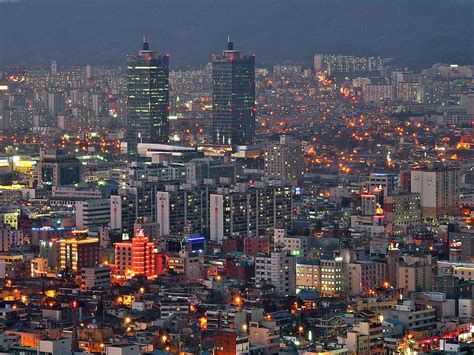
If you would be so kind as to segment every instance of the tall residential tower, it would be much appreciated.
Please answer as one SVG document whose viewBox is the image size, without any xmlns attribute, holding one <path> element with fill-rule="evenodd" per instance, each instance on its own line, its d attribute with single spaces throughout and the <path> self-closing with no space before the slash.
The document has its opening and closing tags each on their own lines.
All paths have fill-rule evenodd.
<svg viewBox="0 0 474 355">
<path fill-rule="evenodd" d="M 234 50 L 233 42 L 228 41 L 227 49 L 223 51 L 222 55 L 213 56 L 212 67 L 213 95 L 213 136 L 214 144 L 235 146 L 238 145 L 248 145 L 253 144 L 255 133 L 255 56 L 245 56 L 242 51 Z"/>
<path fill-rule="evenodd" d="M 129 154 L 136 154 L 137 146 L 138 143 L 164 143 L 168 142 L 169 130 L 169 112 L 170 108 L 169 99 L 169 55 L 159 55 L 157 51 L 150 50 L 148 42 L 144 39 L 142 50 L 136 55 L 127 56 L 127 110 L 128 120 L 126 140 Z"/>
</svg>

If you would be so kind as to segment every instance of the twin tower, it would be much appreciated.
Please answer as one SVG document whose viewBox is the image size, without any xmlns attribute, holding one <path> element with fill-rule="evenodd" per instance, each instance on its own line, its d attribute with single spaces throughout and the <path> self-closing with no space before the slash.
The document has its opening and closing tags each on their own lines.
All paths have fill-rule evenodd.
<svg viewBox="0 0 474 355">
<path fill-rule="evenodd" d="M 219 55 L 214 55 L 212 59 L 212 130 L 213 144 L 217 145 L 234 146 L 253 144 L 255 135 L 255 56 L 245 56 L 243 52 L 234 49 L 233 43 L 229 40 L 226 49 Z M 137 55 L 127 56 L 127 70 L 126 74 L 127 96 L 127 125 L 126 140 L 129 154 L 136 155 L 138 143 L 167 143 L 169 138 L 169 113 L 171 108 L 169 94 L 169 54 L 161 55 L 156 51 L 150 50 L 149 43 L 144 39 L 143 46 Z"/>
</svg>

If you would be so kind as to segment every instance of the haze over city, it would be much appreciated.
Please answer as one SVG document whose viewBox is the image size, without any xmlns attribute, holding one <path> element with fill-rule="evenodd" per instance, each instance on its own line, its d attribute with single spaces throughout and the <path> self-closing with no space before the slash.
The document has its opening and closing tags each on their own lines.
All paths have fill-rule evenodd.
<svg viewBox="0 0 474 355">
<path fill-rule="evenodd" d="M 168 355 L 317 355 L 474 354 L 474 2 L 470 0 L 240 0 L 0 0 L 0 355 Z"/>
<path fill-rule="evenodd" d="M 400 64 L 420 66 L 447 60 L 462 64 L 467 63 L 474 58 L 474 45 L 471 39 L 474 32 L 474 5 L 472 1 L 445 0 L 400 0 L 394 1 L 362 0 L 358 1 L 338 0 L 333 1 L 321 0 L 258 0 L 254 1 L 204 0 L 199 1 L 183 0 L 130 1 L 126 0 L 24 0 L 20 2 L 2 4 L 0 11 L 0 63 L 46 63 L 52 60 L 67 64 L 120 64 L 135 42 L 145 34 L 164 50 L 172 52 L 173 58 L 172 67 L 183 67 L 189 64 L 205 64 L 211 55 L 219 52 L 221 43 L 229 34 L 251 53 L 257 53 L 257 62 L 269 65 L 279 61 L 293 60 L 309 63 L 314 52 L 362 55 L 378 55 L 397 58 Z"/>
</svg>

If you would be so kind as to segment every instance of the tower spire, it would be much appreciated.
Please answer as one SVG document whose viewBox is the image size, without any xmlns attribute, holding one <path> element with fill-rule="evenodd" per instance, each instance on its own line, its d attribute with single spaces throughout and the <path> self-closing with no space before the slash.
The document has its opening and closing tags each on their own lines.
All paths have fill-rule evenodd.
<svg viewBox="0 0 474 355">
<path fill-rule="evenodd" d="M 230 39 L 230 35 L 228 35 L 227 46 L 227 50 L 232 50 L 234 49 L 233 44 L 233 43 Z"/>
<path fill-rule="evenodd" d="M 149 42 L 147 40 L 145 34 L 143 37 L 143 50 L 147 51 L 148 49 L 149 51 Z"/>
</svg>

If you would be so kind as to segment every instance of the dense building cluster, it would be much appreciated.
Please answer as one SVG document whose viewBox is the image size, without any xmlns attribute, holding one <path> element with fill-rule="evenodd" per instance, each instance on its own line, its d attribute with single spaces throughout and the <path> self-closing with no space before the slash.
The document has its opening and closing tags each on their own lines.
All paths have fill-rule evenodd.
<svg viewBox="0 0 474 355">
<path fill-rule="evenodd" d="M 246 56 L 229 40 L 226 49 L 204 68 L 170 71 L 170 55 L 152 50 L 145 39 L 141 51 L 124 59 L 124 67 L 74 67 L 8 66 L 0 70 L 0 314 L 0 354 L 304 354 L 470 354 L 473 350 L 474 295 L 474 66 L 436 64 L 420 73 L 398 68 L 392 59 L 343 55 L 316 54 L 313 65 L 282 64 L 257 68 L 255 55 Z"/>
</svg>

